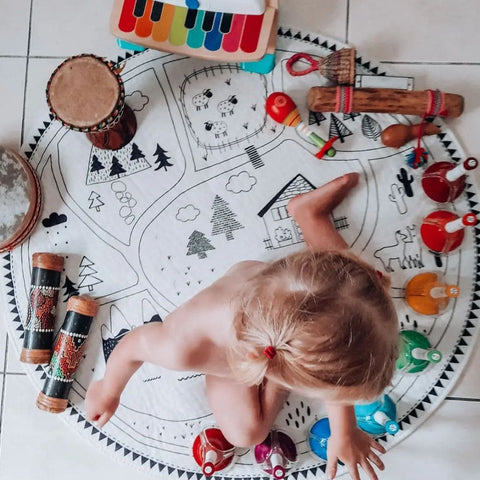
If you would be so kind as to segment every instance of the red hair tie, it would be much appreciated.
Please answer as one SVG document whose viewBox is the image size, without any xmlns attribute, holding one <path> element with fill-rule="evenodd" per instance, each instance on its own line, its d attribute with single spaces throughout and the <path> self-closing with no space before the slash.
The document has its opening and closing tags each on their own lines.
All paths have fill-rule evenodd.
<svg viewBox="0 0 480 480">
<path fill-rule="evenodd" d="M 276 354 L 276 349 L 272 346 L 267 346 L 264 351 L 265 356 L 270 360 L 274 358 Z"/>
<path fill-rule="evenodd" d="M 376 273 L 378 277 L 378 278 L 382 279 L 383 277 L 383 273 L 381 271 L 377 270 L 376 269 Z"/>
</svg>

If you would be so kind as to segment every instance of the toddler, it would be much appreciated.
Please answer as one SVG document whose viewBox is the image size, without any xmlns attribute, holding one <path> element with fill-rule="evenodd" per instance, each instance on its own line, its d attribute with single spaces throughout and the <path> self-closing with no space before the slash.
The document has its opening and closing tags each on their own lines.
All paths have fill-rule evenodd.
<svg viewBox="0 0 480 480">
<path fill-rule="evenodd" d="M 293 198 L 286 209 L 301 228 L 308 249 L 273 262 L 243 261 L 233 266 L 225 275 L 167 316 L 163 323 L 150 323 L 136 328 L 122 339 L 109 357 L 104 378 L 91 384 L 86 394 L 86 416 L 101 427 L 109 420 L 118 406 L 121 393 L 130 378 L 143 362 L 150 362 L 168 369 L 200 372 L 205 374 L 207 396 L 217 424 L 229 441 L 239 447 L 250 447 L 263 441 L 269 432 L 290 391 L 325 401 L 331 429 L 328 445 L 327 476 L 335 478 L 338 459 L 347 465 L 353 480 L 359 480 L 359 464 L 372 480 L 378 479 L 372 465 L 384 470 L 383 463 L 374 450 L 384 453 L 384 448 L 356 427 L 353 402 L 374 400 L 391 382 L 397 353 L 398 325 L 395 311 L 387 290 L 387 282 L 370 266 L 349 252 L 348 247 L 331 222 L 330 213 L 358 182 L 358 174 L 352 173 L 338 178 L 313 191 Z"/>
</svg>

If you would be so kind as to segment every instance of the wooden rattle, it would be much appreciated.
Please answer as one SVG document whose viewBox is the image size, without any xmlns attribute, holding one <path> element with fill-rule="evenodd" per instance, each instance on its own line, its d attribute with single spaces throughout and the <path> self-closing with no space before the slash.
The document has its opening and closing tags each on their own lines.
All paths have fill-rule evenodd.
<svg viewBox="0 0 480 480">
<path fill-rule="evenodd" d="M 299 134 L 305 138 L 309 139 L 312 143 L 322 148 L 315 156 L 321 159 L 325 154 L 331 158 L 336 154 L 335 149 L 331 147 L 336 138 L 326 141 L 321 138 L 306 126 L 302 120 L 297 107 L 293 100 L 286 94 L 282 92 L 274 92 L 267 97 L 266 104 L 266 112 L 276 122 L 290 127 L 294 127 Z"/>
<path fill-rule="evenodd" d="M 472 213 L 468 213 L 460 217 L 452 212 L 444 210 L 436 210 L 425 217 L 422 222 L 420 229 L 421 238 L 428 249 L 435 253 L 443 254 L 447 254 L 453 251 L 460 246 L 464 238 L 464 228 L 476 225 L 477 221 L 476 215 Z"/>
<path fill-rule="evenodd" d="M 398 114 L 427 116 L 438 116 L 454 118 L 460 116 L 464 107 L 464 98 L 458 94 L 444 93 L 437 90 L 411 91 L 400 89 L 376 88 L 358 88 L 342 86 L 336 87 L 311 87 L 308 93 L 307 102 L 309 110 L 316 112 L 339 112 L 348 114 L 354 112 L 394 113 Z"/>
<path fill-rule="evenodd" d="M 410 141 L 416 139 L 420 136 L 440 134 L 440 128 L 436 125 L 432 123 L 421 123 L 423 124 L 410 125 L 398 124 L 392 125 L 383 130 L 381 137 L 381 141 L 385 146 L 398 149 Z"/>
<path fill-rule="evenodd" d="M 53 353 L 50 361 L 44 386 L 37 399 L 37 408 L 53 413 L 61 413 L 66 409 L 68 402 L 68 397 L 74 378 L 75 373 L 82 358 L 91 323 L 98 310 L 98 305 L 95 300 L 87 296 L 73 296 L 68 301 L 65 319 L 57 336 Z"/>
<path fill-rule="evenodd" d="M 62 256 L 49 253 L 34 253 L 32 257 L 32 272 L 27 320 L 24 329 L 24 337 L 23 346 L 20 357 L 20 362 L 36 364 L 46 364 L 50 361 L 53 344 L 56 308 L 58 298 L 61 272 L 63 268 L 64 260 Z"/>
<path fill-rule="evenodd" d="M 459 164 L 444 161 L 431 164 L 423 173 L 421 182 L 423 190 L 427 196 L 436 202 L 442 203 L 454 201 L 463 191 L 465 187 L 465 175 L 470 171 L 477 168 L 479 163 L 477 159 L 473 157 L 469 157 L 463 162 Z"/>
<path fill-rule="evenodd" d="M 286 69 L 291 76 L 302 76 L 317 71 L 326 78 L 339 85 L 353 85 L 355 78 L 355 49 L 351 48 L 344 48 L 318 60 L 305 53 L 298 53 L 289 58 L 286 64 Z M 310 65 L 302 70 L 295 70 L 293 67 L 295 63 L 302 60 L 306 61 Z"/>
</svg>

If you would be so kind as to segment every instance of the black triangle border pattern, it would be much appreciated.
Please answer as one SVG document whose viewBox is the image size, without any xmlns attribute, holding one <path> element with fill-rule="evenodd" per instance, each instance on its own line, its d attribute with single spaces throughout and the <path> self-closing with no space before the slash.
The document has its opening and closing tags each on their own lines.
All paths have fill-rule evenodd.
<svg viewBox="0 0 480 480">
<path fill-rule="evenodd" d="M 467 318 L 462 327 L 462 331 L 454 350 L 445 366 L 433 383 L 427 394 L 412 407 L 399 421 L 400 428 L 403 430 L 404 425 L 411 425 L 418 422 L 422 414 L 418 412 L 426 412 L 432 404 L 432 399 L 439 396 L 437 389 L 445 388 L 442 381 L 447 381 L 461 363 L 460 357 L 466 355 L 462 347 L 468 346 L 473 336 L 473 330 L 478 327 L 478 316 L 472 310 L 480 310 L 480 303 L 475 302 L 480 299 L 480 274 L 478 270 L 478 262 L 476 262 L 474 275 L 475 279 L 472 292 L 472 296 Z M 183 476 L 188 480 L 194 477 L 198 480 L 206 478 L 203 474 L 176 467 L 168 466 L 141 454 L 123 445 L 110 436 L 106 435 L 83 417 L 83 416 L 70 402 L 67 410 L 70 416 L 77 416 L 77 423 L 84 423 L 83 429 L 91 429 L 90 435 L 94 436 L 98 434 L 98 441 L 105 442 L 107 447 L 111 447 L 116 452 L 121 452 L 125 458 L 131 455 L 132 463 L 143 466 L 148 462 L 150 470 L 157 470 L 161 473 L 166 467 L 169 475 L 176 474 L 179 479 Z M 297 40 L 327 49 L 333 52 L 339 48 L 336 42 L 317 35 L 312 39 L 312 34 L 303 34 L 299 31 L 292 32 L 291 28 L 278 27 L 278 36 Z M 43 127 L 38 129 L 39 135 L 34 136 L 34 143 L 28 144 L 32 151 L 25 151 L 25 155 L 30 159 L 44 134 L 54 120 L 54 116 L 50 113 L 48 121 L 43 121 Z M 437 135 L 445 150 L 453 161 L 458 162 L 457 150 L 451 147 L 452 142 L 456 143 L 456 139 L 449 139 L 447 133 L 441 133 Z M 326 470 L 326 463 L 322 463 L 316 466 L 289 472 L 290 476 L 297 480 L 300 475 L 306 479 L 309 473 L 315 477 L 319 468 L 324 474 Z M 13 288 L 6 295 L 12 299 L 7 303 L 14 306 L 10 312 L 13 316 L 12 321 L 19 323 L 19 339 L 23 338 L 23 327 L 18 310 Z M 361 57 L 356 57 L 355 62 L 359 65 L 375 75 L 385 75 L 385 72 L 379 72 L 379 66 L 373 66 L 371 61 L 364 62 Z M 467 183 L 464 193 L 471 208 L 478 205 L 478 200 L 475 192 L 470 191 L 472 184 Z M 240 478 L 256 480 L 266 480 L 270 477 L 232 476 L 215 475 L 213 480 L 236 480 Z M 12 278 L 10 252 L 1 257 L 7 263 L 2 267 L 8 271 L 3 277 L 11 282 Z M 476 258 L 478 254 L 480 240 L 480 228 L 475 227 L 474 245 Z M 140 55 L 145 52 L 125 52 L 125 58 L 118 56 L 118 64 L 129 58 Z M 35 370 L 42 380 L 46 377 L 44 366 L 38 366 Z M 390 436 L 383 436 L 376 439 L 382 443 L 388 444 Z M 476 214 L 480 212 L 473 210 Z"/>
</svg>

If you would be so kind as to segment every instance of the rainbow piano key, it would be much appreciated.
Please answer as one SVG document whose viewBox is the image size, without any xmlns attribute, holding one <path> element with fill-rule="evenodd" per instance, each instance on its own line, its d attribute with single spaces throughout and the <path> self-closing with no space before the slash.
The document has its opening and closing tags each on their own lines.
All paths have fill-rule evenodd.
<svg viewBox="0 0 480 480">
<path fill-rule="evenodd" d="M 263 14 L 250 14 L 219 12 L 190 8 L 185 5 L 195 5 L 197 2 L 186 2 L 184 7 L 154 0 L 115 0 L 111 21 L 112 33 L 123 40 L 147 47 L 165 51 L 212 59 L 232 61 L 252 61 L 262 58 L 271 46 L 276 34 L 276 20 L 279 0 L 267 0 Z"/>
</svg>

